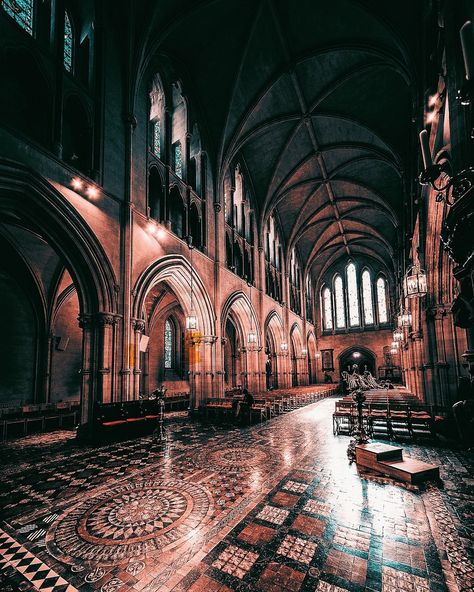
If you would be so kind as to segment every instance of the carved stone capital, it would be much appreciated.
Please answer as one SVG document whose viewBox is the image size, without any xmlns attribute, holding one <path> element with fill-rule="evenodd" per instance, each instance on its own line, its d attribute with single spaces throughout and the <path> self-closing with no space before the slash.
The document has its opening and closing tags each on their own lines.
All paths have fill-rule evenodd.
<svg viewBox="0 0 474 592">
<path fill-rule="evenodd" d="M 143 333 L 145 329 L 145 321 L 144 321 L 141 319 L 132 319 L 132 326 L 135 331 L 139 333 Z"/>
</svg>

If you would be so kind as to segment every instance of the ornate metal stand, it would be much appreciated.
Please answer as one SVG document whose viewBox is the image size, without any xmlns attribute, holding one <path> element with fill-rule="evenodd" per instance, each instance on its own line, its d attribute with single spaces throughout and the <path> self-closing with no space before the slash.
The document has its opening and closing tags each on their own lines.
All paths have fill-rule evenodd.
<svg viewBox="0 0 474 592">
<path fill-rule="evenodd" d="M 155 391 L 157 400 L 158 411 L 157 426 L 153 432 L 153 438 L 156 442 L 161 443 L 165 442 L 165 431 L 163 423 L 164 418 L 165 400 L 164 401 L 166 391 L 167 389 L 162 386 Z"/>
<path fill-rule="evenodd" d="M 356 458 L 356 446 L 362 444 L 369 442 L 369 438 L 363 425 L 363 404 L 366 399 L 366 397 L 361 387 L 352 392 L 352 397 L 357 406 L 357 424 L 351 441 L 347 450 L 347 455 L 350 463 L 354 462 Z"/>
</svg>

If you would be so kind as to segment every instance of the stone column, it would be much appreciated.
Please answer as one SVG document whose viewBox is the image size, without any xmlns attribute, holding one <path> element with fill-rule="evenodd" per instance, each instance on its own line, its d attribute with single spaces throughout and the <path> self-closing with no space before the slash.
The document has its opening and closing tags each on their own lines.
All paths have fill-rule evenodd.
<svg viewBox="0 0 474 592">
<path fill-rule="evenodd" d="M 95 341 L 95 334 L 91 315 L 81 314 L 79 317 L 79 325 L 83 332 L 82 349 L 81 386 L 81 417 L 80 424 L 91 423 L 93 414 L 93 408 L 97 395 L 96 380 L 95 382 L 96 372 L 96 360 L 94 359 Z"/>
<path fill-rule="evenodd" d="M 215 348 L 217 341 L 216 336 L 204 336 L 201 351 L 202 358 L 201 362 L 202 380 L 202 389 L 199 397 L 197 397 L 196 403 L 197 409 L 200 404 L 205 404 L 208 398 L 215 396 L 214 392 L 216 375 Z"/>
<path fill-rule="evenodd" d="M 115 347 L 115 339 L 116 333 L 115 329 L 118 318 L 112 314 L 100 312 L 94 316 L 94 324 L 98 333 L 97 338 L 97 356 L 99 367 L 99 378 L 100 382 L 98 391 L 101 393 L 101 402 L 108 403 L 113 401 L 113 387 L 114 383 L 113 368 L 113 358 Z"/>
<path fill-rule="evenodd" d="M 133 378 L 132 389 L 130 394 L 133 401 L 139 399 L 140 389 L 140 379 L 142 371 L 140 365 L 140 343 L 142 335 L 145 329 L 145 322 L 140 319 L 132 319 L 133 337 L 133 341 L 130 354 L 130 364 L 133 374 Z"/>
</svg>

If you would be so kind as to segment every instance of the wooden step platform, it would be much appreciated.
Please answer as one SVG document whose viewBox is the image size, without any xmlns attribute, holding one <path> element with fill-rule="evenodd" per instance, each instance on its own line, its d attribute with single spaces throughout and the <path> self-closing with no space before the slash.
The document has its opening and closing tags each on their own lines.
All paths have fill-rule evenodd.
<svg viewBox="0 0 474 592">
<path fill-rule="evenodd" d="M 370 443 L 356 446 L 356 464 L 363 467 L 411 484 L 418 484 L 427 480 L 439 480 L 439 467 L 410 458 L 403 459 L 403 448 L 392 446 L 380 443 Z"/>
</svg>

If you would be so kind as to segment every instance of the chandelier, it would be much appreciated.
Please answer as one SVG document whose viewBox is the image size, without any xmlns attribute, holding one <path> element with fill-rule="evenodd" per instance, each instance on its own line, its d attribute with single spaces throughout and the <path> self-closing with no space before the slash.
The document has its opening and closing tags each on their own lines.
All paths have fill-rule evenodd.
<svg viewBox="0 0 474 592">
<path fill-rule="evenodd" d="M 426 272 L 417 265 L 414 265 L 408 268 L 403 281 L 403 286 L 404 296 L 408 298 L 422 297 L 427 294 L 427 285 Z"/>
</svg>

